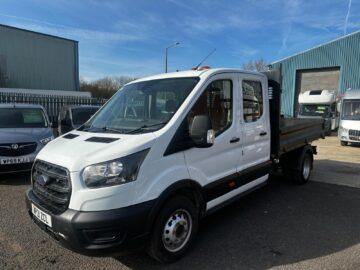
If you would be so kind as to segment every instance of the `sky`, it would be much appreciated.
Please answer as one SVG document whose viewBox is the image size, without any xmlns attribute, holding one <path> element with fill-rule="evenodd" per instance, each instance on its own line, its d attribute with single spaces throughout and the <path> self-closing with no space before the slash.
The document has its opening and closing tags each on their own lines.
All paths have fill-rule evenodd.
<svg viewBox="0 0 360 270">
<path fill-rule="evenodd" d="M 269 63 L 327 42 L 353 32 L 360 30 L 360 0 L 236 0 L 217 1 L 209 0 L 106 0 L 99 1 L 92 0 L 45 0 L 0 0 L 0 23 L 21 28 L 72 39 L 79 41 L 79 50 L 80 76 L 87 80 L 94 80 L 106 76 L 123 76 L 140 77 L 165 72 L 165 48 L 177 42 L 181 43 L 168 50 L 168 71 L 186 70 L 194 67 L 212 51 L 217 50 L 203 63 L 212 67 L 223 67 L 240 68 L 242 64 L 251 60 L 262 59 Z"/>
</svg>

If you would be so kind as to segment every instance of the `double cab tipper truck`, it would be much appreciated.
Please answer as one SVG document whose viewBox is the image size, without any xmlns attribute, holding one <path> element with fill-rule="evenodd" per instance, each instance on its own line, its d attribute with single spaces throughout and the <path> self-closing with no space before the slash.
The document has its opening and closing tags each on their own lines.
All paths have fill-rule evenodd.
<svg viewBox="0 0 360 270">
<path fill-rule="evenodd" d="M 32 171 L 32 185 L 26 194 L 27 208 L 33 221 L 62 245 L 76 252 L 92 256 L 111 255 L 123 250 L 145 248 L 152 257 L 162 262 L 172 262 L 184 255 L 195 238 L 200 218 L 237 198 L 266 184 L 270 171 L 278 169 L 300 184 L 305 183 L 309 180 L 316 148 L 309 143 L 324 136 L 323 119 L 282 118 L 280 112 L 281 87 L 279 83 L 280 72 L 273 71 L 266 74 L 232 69 L 220 69 L 200 68 L 195 70 L 157 75 L 137 80 L 124 86 L 84 125 L 50 142 L 37 156 Z"/>
</svg>

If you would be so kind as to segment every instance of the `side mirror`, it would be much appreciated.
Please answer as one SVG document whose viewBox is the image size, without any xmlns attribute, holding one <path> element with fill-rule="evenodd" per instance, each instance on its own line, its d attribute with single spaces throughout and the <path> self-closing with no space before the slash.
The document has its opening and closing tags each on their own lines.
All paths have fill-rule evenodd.
<svg viewBox="0 0 360 270">
<path fill-rule="evenodd" d="M 203 148 L 210 147 L 214 144 L 215 138 L 215 133 L 212 127 L 211 121 L 209 116 L 207 115 L 196 115 L 193 119 L 193 120 L 190 126 L 189 133 L 190 137 L 194 143 L 196 147 Z"/>
</svg>

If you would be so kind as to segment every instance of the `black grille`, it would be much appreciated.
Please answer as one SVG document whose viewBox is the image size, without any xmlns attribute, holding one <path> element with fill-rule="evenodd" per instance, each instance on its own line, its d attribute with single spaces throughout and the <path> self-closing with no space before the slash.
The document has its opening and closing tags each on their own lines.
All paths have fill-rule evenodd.
<svg viewBox="0 0 360 270">
<path fill-rule="evenodd" d="M 27 155 L 32 153 L 36 151 L 37 145 L 37 143 L 35 142 L 29 142 L 25 143 L 21 143 L 5 144 L 0 144 L 0 156 L 18 156 Z"/>
<path fill-rule="evenodd" d="M 101 137 L 92 137 L 85 140 L 86 141 L 91 142 L 106 143 L 110 143 L 115 141 L 119 139 L 117 138 Z"/>
<path fill-rule="evenodd" d="M 54 214 L 59 214 L 65 211 L 68 207 L 70 199 L 71 193 L 71 184 L 69 172 L 64 168 L 46 162 L 40 161 L 36 161 L 33 168 L 32 173 L 33 193 L 34 191 L 35 196 L 39 199 L 40 205 L 50 212 Z"/>
<path fill-rule="evenodd" d="M 360 130 L 349 130 L 349 139 L 352 140 L 356 141 L 360 141 Z"/>
<path fill-rule="evenodd" d="M 32 167 L 33 163 L 31 162 L 29 163 L 11 164 L 4 164 L 0 165 L 0 173 L 21 172 L 22 171 L 30 171 Z"/>
</svg>

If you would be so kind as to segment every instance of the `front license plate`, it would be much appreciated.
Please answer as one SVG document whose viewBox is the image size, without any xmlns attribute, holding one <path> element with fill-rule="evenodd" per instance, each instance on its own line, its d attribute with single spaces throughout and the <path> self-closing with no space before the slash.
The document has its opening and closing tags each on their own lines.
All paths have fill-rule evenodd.
<svg viewBox="0 0 360 270">
<path fill-rule="evenodd" d="M 27 163 L 31 162 L 31 161 L 30 157 L 17 157 L 19 158 L 13 157 L 15 158 L 11 158 L 1 159 L 0 162 L 1 165 L 16 164 Z"/>
<path fill-rule="evenodd" d="M 47 214 L 41 210 L 33 204 L 32 205 L 32 212 L 35 217 L 39 220 L 45 224 L 50 227 L 52 227 L 52 225 L 51 216 Z"/>
</svg>

